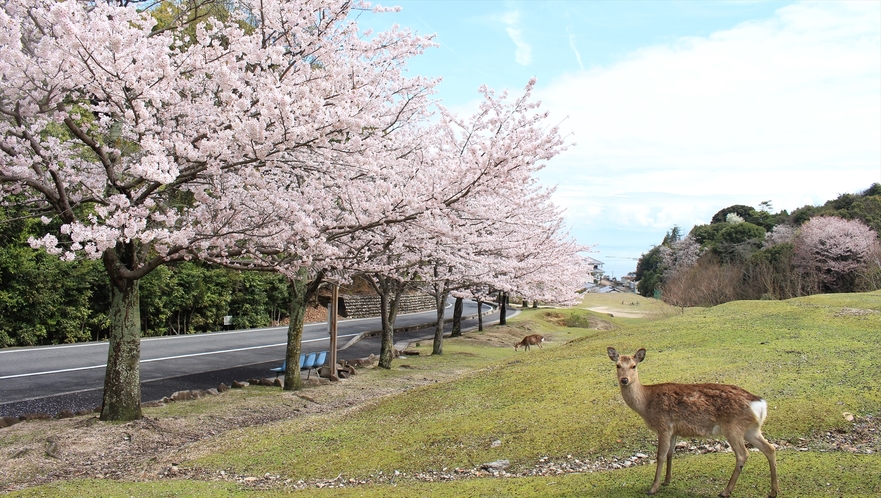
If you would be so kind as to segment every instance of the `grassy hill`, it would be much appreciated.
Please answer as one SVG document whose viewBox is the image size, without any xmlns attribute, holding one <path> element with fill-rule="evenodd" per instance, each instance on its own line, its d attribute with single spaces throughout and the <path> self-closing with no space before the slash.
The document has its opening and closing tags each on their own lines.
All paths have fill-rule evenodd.
<svg viewBox="0 0 881 498">
<path fill-rule="evenodd" d="M 623 402 L 605 348 L 612 345 L 625 354 L 644 346 L 649 352 L 640 368 L 642 382 L 732 382 L 768 399 L 770 412 L 763 432 L 777 446 L 782 496 L 861 496 L 881 493 L 881 438 L 876 417 L 881 416 L 881 353 L 881 292 L 863 294 L 820 295 L 785 301 L 741 301 L 706 309 L 675 310 L 641 297 L 639 305 L 621 304 L 621 296 L 587 296 L 581 308 L 524 310 L 505 326 L 446 342 L 443 357 L 430 356 L 430 342 L 416 347 L 422 354 L 397 360 L 390 371 L 372 369 L 344 382 L 345 392 L 332 392 L 335 385 L 286 394 L 270 388 L 251 388 L 217 397 L 144 410 L 150 421 L 191 420 L 208 425 L 229 411 L 266 410 L 281 413 L 277 420 L 229 430 L 154 455 L 139 464 L 143 471 L 122 481 L 89 478 L 50 482 L 11 495 L 168 496 L 176 495 L 225 496 L 261 489 L 260 496 L 302 491 L 313 496 L 642 496 L 651 483 L 655 465 L 648 465 L 655 450 L 654 436 Z M 715 496 L 725 485 L 735 461 L 719 442 L 695 440 L 676 454 L 672 484 L 659 492 L 659 496 Z M 735 489 L 735 496 L 764 496 L 768 488 L 768 464 L 760 454 L 753 453 Z M 12 461 L 10 454 L 45 435 L 31 437 L 22 426 L 53 423 L 33 422 L 0 430 L 0 460 Z M 543 349 L 515 352 L 511 344 L 528 333 L 543 333 L 548 339 Z M 472 478 L 493 475 L 481 465 L 507 459 L 511 465 L 497 477 Z M 19 482 L 28 472 L 20 468 L 10 479 L 0 469 L 0 485 Z M 625 467 L 596 473 L 569 471 Z M 308 414 L 315 405 L 332 408 Z"/>
</svg>

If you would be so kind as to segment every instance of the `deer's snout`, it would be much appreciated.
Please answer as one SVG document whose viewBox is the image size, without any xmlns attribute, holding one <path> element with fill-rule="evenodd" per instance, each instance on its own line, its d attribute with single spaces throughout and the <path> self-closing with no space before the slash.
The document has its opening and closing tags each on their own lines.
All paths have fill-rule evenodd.
<svg viewBox="0 0 881 498">
<path fill-rule="evenodd" d="M 628 385 L 629 381 L 630 380 L 626 377 L 623 377 L 619 379 L 620 384 L 623 385 Z"/>
</svg>

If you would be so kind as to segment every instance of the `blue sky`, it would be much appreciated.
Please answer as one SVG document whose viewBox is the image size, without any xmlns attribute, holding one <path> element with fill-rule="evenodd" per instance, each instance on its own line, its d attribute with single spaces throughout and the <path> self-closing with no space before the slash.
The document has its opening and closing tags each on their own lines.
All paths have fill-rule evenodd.
<svg viewBox="0 0 881 498">
<path fill-rule="evenodd" d="M 557 187 L 555 202 L 564 207 L 571 233 L 580 243 L 594 245 L 595 255 L 617 277 L 635 269 L 636 259 L 659 242 L 674 224 L 688 231 L 696 224 L 708 223 L 714 212 L 733 204 L 757 205 L 770 200 L 774 211 L 821 203 L 842 193 L 860 191 L 881 180 L 881 2 L 641 1 L 391 1 L 382 6 L 401 5 L 401 12 L 359 15 L 360 26 L 383 30 L 395 23 L 423 34 L 436 34 L 439 46 L 410 61 L 410 74 L 443 77 L 437 96 L 450 109 L 466 112 L 477 104 L 479 85 L 518 93 L 532 76 L 538 78 L 537 96 L 574 145 L 539 173 L 543 184 Z"/>
</svg>

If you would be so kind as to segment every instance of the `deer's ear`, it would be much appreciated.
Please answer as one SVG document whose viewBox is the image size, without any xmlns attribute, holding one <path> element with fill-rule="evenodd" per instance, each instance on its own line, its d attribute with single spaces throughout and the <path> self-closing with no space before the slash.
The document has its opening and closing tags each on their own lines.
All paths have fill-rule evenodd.
<svg viewBox="0 0 881 498">
<path fill-rule="evenodd" d="M 634 358 L 635 359 L 637 363 L 641 362 L 645 359 L 646 351 L 643 347 L 635 353 Z"/>
<path fill-rule="evenodd" d="M 607 353 L 609 357 L 613 362 L 617 362 L 619 355 L 617 351 L 613 348 L 612 347 L 608 347 L 607 349 Z"/>
</svg>

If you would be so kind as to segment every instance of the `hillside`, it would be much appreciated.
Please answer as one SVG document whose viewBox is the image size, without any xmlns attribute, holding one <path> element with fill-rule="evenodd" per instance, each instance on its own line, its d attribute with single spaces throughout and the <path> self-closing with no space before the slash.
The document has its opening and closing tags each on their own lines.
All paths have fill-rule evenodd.
<svg viewBox="0 0 881 498">
<path fill-rule="evenodd" d="M 876 345 L 881 329 L 881 292 L 861 294 L 818 295 L 785 301 L 738 301 L 711 308 L 678 310 L 641 297 L 639 306 L 623 305 L 616 296 L 588 295 L 580 308 L 525 310 L 505 326 L 446 342 L 443 357 L 429 356 L 431 344 L 414 346 L 422 354 L 397 360 L 390 371 L 368 369 L 341 383 L 289 393 L 263 387 L 232 391 L 220 396 L 145 409 L 146 419 L 126 424 L 104 424 L 93 418 L 27 422 L 0 430 L 0 490 L 22 489 L 11 495 L 108 496 L 228 495 L 260 488 L 270 495 L 306 490 L 310 496 L 642 496 L 651 482 L 655 441 L 638 416 L 623 403 L 605 349 L 613 345 L 621 352 L 649 349 L 640 374 L 644 384 L 672 381 L 735 383 L 767 399 L 771 410 L 763 432 L 778 447 L 781 493 L 785 496 L 858 496 L 881 492 L 881 435 L 877 418 L 881 413 L 881 384 L 876 373 L 881 365 Z M 673 484 L 662 489 L 658 496 L 715 496 L 726 482 L 735 459 L 722 441 L 686 441 L 674 460 Z M 765 496 L 769 469 L 761 455 L 753 456 L 737 485 L 735 496 Z M 544 348 L 515 352 L 510 344 L 531 332 L 547 336 Z M 509 461 L 505 470 L 481 470 L 484 463 Z"/>
</svg>

